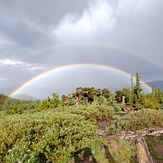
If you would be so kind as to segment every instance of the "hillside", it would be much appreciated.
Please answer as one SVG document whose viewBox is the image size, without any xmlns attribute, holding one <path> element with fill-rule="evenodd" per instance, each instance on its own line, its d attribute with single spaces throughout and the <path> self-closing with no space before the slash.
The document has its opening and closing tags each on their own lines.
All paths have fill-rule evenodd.
<svg viewBox="0 0 163 163">
<path fill-rule="evenodd" d="M 161 88 L 159 89 L 163 91 L 163 81 L 152 81 L 147 83 L 147 84 L 151 86 L 153 86 L 157 88 Z"/>
<path fill-rule="evenodd" d="M 12 97 L 19 100 L 31 100 L 36 101 L 34 100 L 39 100 L 39 99 L 29 95 L 23 94 L 17 94 Z"/>
</svg>

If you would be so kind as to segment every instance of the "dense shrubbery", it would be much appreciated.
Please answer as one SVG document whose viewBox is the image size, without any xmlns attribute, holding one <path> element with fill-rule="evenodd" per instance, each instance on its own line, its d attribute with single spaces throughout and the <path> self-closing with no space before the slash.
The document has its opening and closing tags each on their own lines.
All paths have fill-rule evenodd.
<svg viewBox="0 0 163 163">
<path fill-rule="evenodd" d="M 87 106 L 88 107 L 84 106 L 80 105 L 82 106 L 74 107 L 75 106 L 66 107 L 60 107 L 53 109 L 56 111 L 65 111 L 70 113 L 84 116 L 86 120 L 96 121 L 97 120 L 104 120 L 113 116 L 115 111 L 114 111 L 113 107 L 109 106 L 101 105 L 94 105 L 96 106 L 91 105 Z"/>
<path fill-rule="evenodd" d="M 108 132 L 113 134 L 114 133 L 119 132 L 125 130 L 131 130 L 133 131 L 145 128 L 147 128 L 155 126 L 163 126 L 163 111 L 153 110 L 149 109 L 145 109 L 143 110 L 137 111 L 126 115 L 121 118 L 118 122 L 114 123 L 108 128 Z"/>
<path fill-rule="evenodd" d="M 0 109 L 1 111 L 5 111 L 3 112 L 8 115 L 9 114 L 22 114 L 27 112 L 30 111 L 36 110 L 36 111 L 38 110 L 38 106 L 40 102 L 39 100 L 35 101 L 29 100 L 30 101 L 26 100 L 19 100 L 13 99 L 10 99 L 6 100 L 3 104 L 3 105 Z"/>
<path fill-rule="evenodd" d="M 2 94 L 0 94 L 0 110 L 1 110 L 5 102 L 8 98 L 8 97 Z"/>
<path fill-rule="evenodd" d="M 111 147 L 110 144 L 105 143 L 98 135 L 99 132 L 96 124 L 97 120 L 104 120 L 113 116 L 115 111 L 113 107 L 109 106 L 101 105 L 89 105 L 88 107 L 84 106 L 57 107 L 53 109 L 50 109 L 32 113 L 30 111 L 23 114 L 5 115 L 1 115 L 0 128 L 1 133 L 0 136 L 0 160 L 7 162 L 35 162 L 67 162 L 69 161 L 74 162 L 78 159 L 78 155 L 82 161 L 82 159 L 85 152 L 88 154 L 93 155 L 95 160 L 99 162 L 112 162 L 112 157 L 107 159 L 107 151 L 109 150 L 117 161 L 125 151 L 129 145 L 128 143 L 124 144 L 124 142 L 117 142 L 122 149 L 124 149 L 123 152 L 117 153 L 115 148 Z M 133 154 L 131 149 L 130 152 L 131 156 L 126 157 L 126 153 L 123 159 L 127 161 L 133 158 Z"/>
<path fill-rule="evenodd" d="M 33 114 L 15 115 L 5 116 L 3 120 L 4 121 L 0 121 L 1 130 L 0 139 L 1 148 L 0 146 L 0 159 L 6 162 L 16 162 L 14 161 L 21 162 L 19 161 L 26 162 L 39 162 L 39 160 L 51 162 L 65 162 L 70 159 L 74 152 L 83 148 L 91 146 L 92 143 L 98 140 L 97 134 L 98 130 L 96 126 L 91 123 L 90 121 L 86 121 L 83 116 L 69 113 L 67 112 L 55 112 L 49 111 L 51 112 L 41 112 Z"/>
<path fill-rule="evenodd" d="M 136 158 L 136 147 L 135 147 L 133 142 L 132 141 L 118 140 L 111 140 L 108 142 L 108 146 L 105 146 L 105 148 L 108 148 L 109 153 L 110 151 L 110 156 L 112 157 L 108 158 L 108 162 L 111 163 L 135 163 L 137 161 Z"/>
</svg>

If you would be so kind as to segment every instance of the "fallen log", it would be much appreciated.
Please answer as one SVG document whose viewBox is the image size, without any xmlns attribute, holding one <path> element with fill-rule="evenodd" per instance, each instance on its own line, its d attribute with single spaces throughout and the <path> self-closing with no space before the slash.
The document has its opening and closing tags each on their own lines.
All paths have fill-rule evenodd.
<svg viewBox="0 0 163 163">
<path fill-rule="evenodd" d="M 110 133 L 110 135 L 106 132 L 105 131 L 105 127 L 107 126 L 102 126 L 99 134 L 100 136 L 104 136 L 106 139 L 110 139 L 114 138 L 124 140 L 137 139 L 141 137 L 154 137 L 163 136 L 163 127 L 158 127 L 148 128 L 136 131 L 123 131 L 120 133 L 112 135 Z"/>
<path fill-rule="evenodd" d="M 149 152 L 148 147 L 144 139 L 143 138 L 140 138 L 136 139 L 135 143 L 137 150 L 137 158 L 139 163 L 154 163 L 153 159 Z"/>
</svg>

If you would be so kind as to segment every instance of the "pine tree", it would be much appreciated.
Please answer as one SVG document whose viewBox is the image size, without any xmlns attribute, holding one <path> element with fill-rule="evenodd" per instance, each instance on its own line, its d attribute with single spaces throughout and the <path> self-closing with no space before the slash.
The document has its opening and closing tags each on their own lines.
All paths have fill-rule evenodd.
<svg viewBox="0 0 163 163">
<path fill-rule="evenodd" d="M 134 102 L 134 88 L 133 75 L 131 75 L 131 86 L 130 91 L 129 104 L 130 105 L 132 106 Z"/>
<path fill-rule="evenodd" d="M 135 93 L 136 99 L 136 103 L 139 103 L 140 101 L 142 88 L 141 87 L 140 78 L 138 73 L 136 73 L 136 80 Z"/>
</svg>

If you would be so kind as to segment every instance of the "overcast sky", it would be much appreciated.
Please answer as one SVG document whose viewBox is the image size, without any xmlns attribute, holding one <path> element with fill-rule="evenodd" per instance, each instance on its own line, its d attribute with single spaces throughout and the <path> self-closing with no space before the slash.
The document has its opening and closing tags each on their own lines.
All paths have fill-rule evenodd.
<svg viewBox="0 0 163 163">
<path fill-rule="evenodd" d="M 131 74 L 139 73 L 142 80 L 146 81 L 163 80 L 163 18 L 163 0 L 45 0 L 0 0 L 0 89 L 2 93 L 6 93 L 17 88 L 30 79 L 44 72 L 57 67 L 74 64 L 83 63 L 90 63 L 110 66 Z M 43 81 L 39 81 L 32 87 L 38 87 L 37 94 L 33 94 L 32 90 L 28 93 L 35 96 L 41 93 L 41 88 L 45 87 L 46 92 L 53 92 L 65 89 L 72 90 L 75 86 L 80 85 L 81 80 L 83 85 L 90 85 L 94 80 L 94 86 L 107 87 L 111 86 L 116 83 L 117 79 L 115 78 L 114 82 L 108 78 L 113 78 L 108 70 L 108 77 L 106 81 L 106 75 L 103 76 L 96 72 L 97 68 L 89 67 L 89 71 L 83 67 L 78 67 L 73 69 L 63 70 L 58 74 L 52 74 L 46 81 L 43 87 Z M 53 86 L 49 86 L 48 80 L 53 80 Z M 121 79 L 120 73 L 114 72 L 117 76 Z M 78 74 L 83 69 L 84 73 Z M 56 78 L 61 80 L 56 82 Z"/>
</svg>

